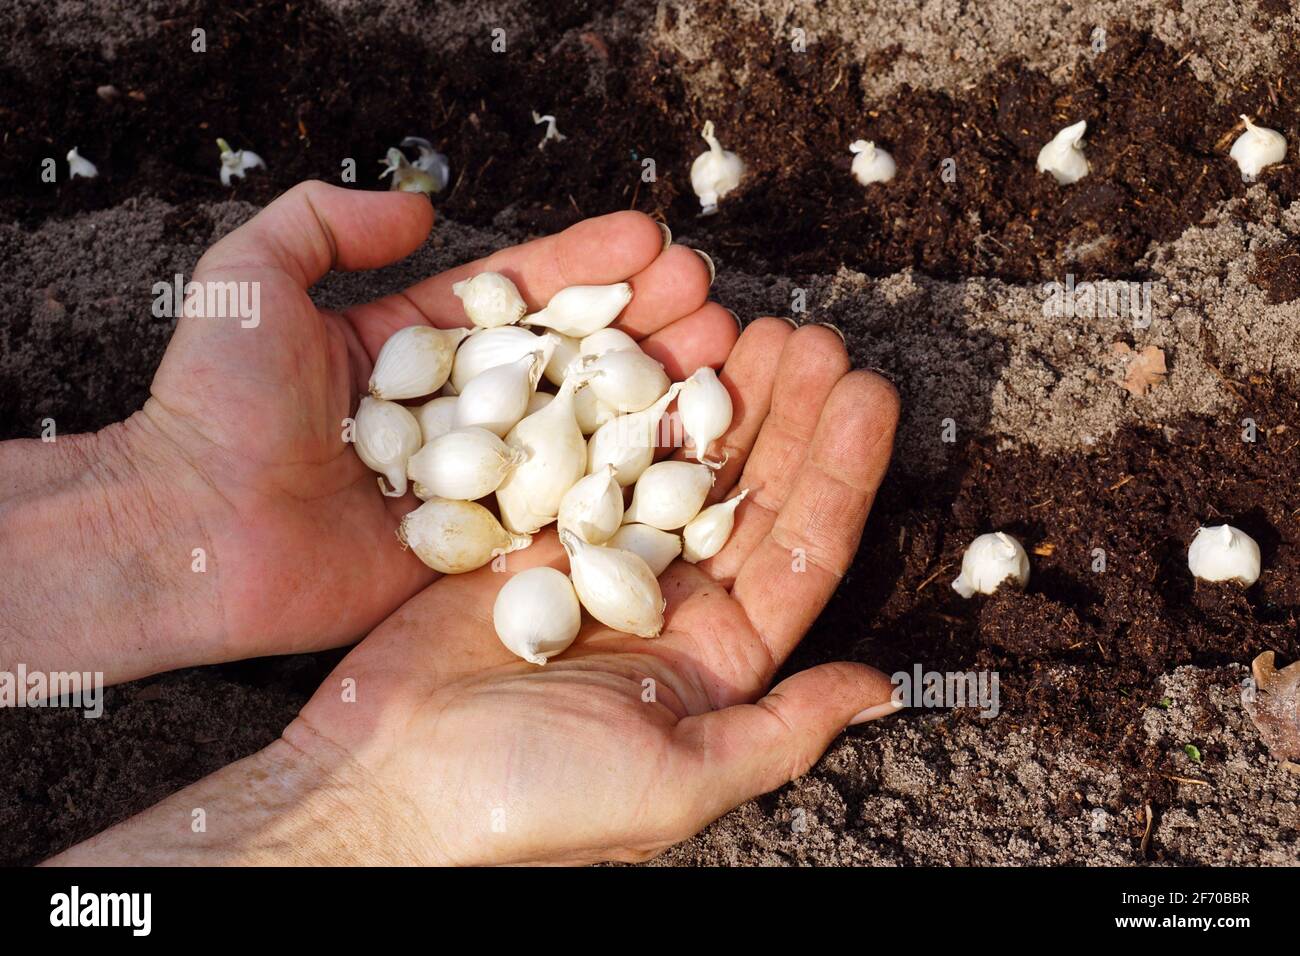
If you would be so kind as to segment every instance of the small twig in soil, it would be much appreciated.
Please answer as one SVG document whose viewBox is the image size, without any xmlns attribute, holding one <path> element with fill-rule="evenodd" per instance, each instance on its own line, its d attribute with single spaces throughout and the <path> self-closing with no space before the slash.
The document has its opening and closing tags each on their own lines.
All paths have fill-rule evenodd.
<svg viewBox="0 0 1300 956">
<path fill-rule="evenodd" d="M 1140 852 L 1143 857 L 1147 857 L 1153 826 L 1154 819 L 1151 805 L 1148 803 L 1144 805 L 1145 821 L 1145 829 L 1140 844 Z"/>
<path fill-rule="evenodd" d="M 1185 777 L 1161 772 L 1160 776 L 1175 782 L 1193 785 L 1210 786 L 1210 781 L 1194 778 Z"/>
<path fill-rule="evenodd" d="M 583 218 L 583 215 L 582 211 L 571 194 L 567 194 L 570 202 L 580 218 Z"/>
<path fill-rule="evenodd" d="M 950 565 L 945 564 L 928 577 L 915 589 L 915 593 L 918 593 L 942 574 Z"/>
<path fill-rule="evenodd" d="M 1130 474 L 1124 478 L 1107 488 L 1107 492 L 1111 492 L 1120 488 L 1134 480 L 1135 476 Z"/>
</svg>

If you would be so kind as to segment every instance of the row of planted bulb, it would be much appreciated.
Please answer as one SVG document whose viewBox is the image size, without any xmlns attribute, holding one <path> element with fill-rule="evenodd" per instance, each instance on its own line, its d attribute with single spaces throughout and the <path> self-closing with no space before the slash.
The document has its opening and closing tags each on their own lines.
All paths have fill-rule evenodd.
<svg viewBox="0 0 1300 956">
<path fill-rule="evenodd" d="M 1230 525 L 1199 527 L 1188 550 L 1188 568 L 1195 578 L 1212 583 L 1233 582 L 1249 588 L 1258 580 L 1262 568 L 1261 552 L 1257 542 L 1245 532 Z M 1022 544 L 1013 536 L 1001 531 L 977 536 L 964 552 L 959 575 L 951 585 L 964 599 L 978 594 L 992 594 L 1004 583 L 1020 588 L 1027 586 L 1030 573 L 1030 560 Z"/>
<path fill-rule="evenodd" d="M 671 382 L 663 367 L 625 333 L 610 326 L 633 297 L 629 284 L 567 287 L 531 316 L 513 282 L 503 275 L 486 271 L 454 286 L 473 329 L 412 326 L 398 331 L 382 347 L 355 420 L 354 447 L 387 496 L 403 496 L 409 487 L 424 503 L 402 519 L 397 537 L 429 567 L 446 574 L 471 572 L 499 556 L 529 546 L 537 531 L 554 522 L 571 567 L 569 576 L 545 566 L 516 573 L 501 590 L 493 614 L 498 636 L 513 653 L 537 665 L 562 652 L 578 635 L 582 606 L 604 626 L 648 638 L 661 633 L 665 604 L 657 578 L 679 556 L 694 563 L 716 555 L 728 539 L 744 492 L 705 508 L 720 462 L 707 457 L 711 444 L 731 426 L 732 398 L 711 367 L 700 368 L 682 382 Z M 692 460 L 655 460 L 661 420 L 674 401 Z M 417 408 L 398 402 L 436 395 Z M 553 393 L 539 389 L 544 380 L 556 389 Z"/>
<path fill-rule="evenodd" d="M 692 186 L 702 205 L 702 213 L 706 215 L 716 212 L 720 199 L 739 186 L 744 173 L 744 163 L 734 152 L 724 149 L 714 134 L 712 121 L 704 125 L 702 134 L 710 149 L 697 157 L 691 168 Z M 1037 171 L 1051 175 L 1061 185 L 1073 184 L 1088 175 L 1089 164 L 1084 151 L 1083 137 L 1087 129 L 1087 121 L 1080 121 L 1063 129 L 1039 151 L 1036 162 Z M 1287 146 L 1285 137 L 1275 130 L 1257 126 L 1242 114 L 1244 129 L 1231 148 L 1230 156 L 1239 166 L 1243 179 L 1253 180 L 1264 167 L 1283 162 Z M 849 145 L 854 157 L 850 171 L 861 185 L 892 181 L 896 172 L 896 162 L 887 151 L 866 140 L 858 140 Z"/>
</svg>

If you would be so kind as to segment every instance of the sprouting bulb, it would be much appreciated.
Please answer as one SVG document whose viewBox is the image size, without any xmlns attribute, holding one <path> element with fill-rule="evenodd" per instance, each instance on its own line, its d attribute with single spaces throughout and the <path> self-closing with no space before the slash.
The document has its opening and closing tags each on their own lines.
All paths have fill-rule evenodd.
<svg viewBox="0 0 1300 956">
<path fill-rule="evenodd" d="M 218 138 L 216 142 L 220 150 L 220 178 L 223 186 L 230 186 L 232 177 L 243 179 L 248 170 L 259 167 L 265 168 L 265 163 L 259 155 L 249 150 L 232 150 L 226 140 Z"/>
<path fill-rule="evenodd" d="M 1252 182 L 1264 167 L 1282 162 L 1285 156 L 1287 145 L 1285 137 L 1276 130 L 1254 125 L 1247 116 L 1241 115 L 1241 119 L 1247 128 L 1236 140 L 1230 150 L 1230 157 L 1236 161 L 1241 171 L 1243 181 Z"/>
<path fill-rule="evenodd" d="M 709 120 L 703 127 L 702 136 L 709 145 L 709 150 L 696 157 L 691 168 L 691 185 L 702 205 L 702 215 L 716 214 L 718 202 L 738 186 L 744 173 L 744 162 L 733 152 L 723 149 L 714 135 L 714 124 Z"/>
<path fill-rule="evenodd" d="M 1257 581 L 1261 571 L 1261 553 L 1257 542 L 1246 533 L 1232 526 L 1224 525 L 1199 528 L 1189 548 L 1188 555 L 1188 568 L 1196 578 L 1209 582 L 1237 581 L 1248 588 Z"/>
<path fill-rule="evenodd" d="M 354 444 L 358 455 L 364 464 L 381 475 L 378 481 L 384 496 L 399 497 L 405 494 L 407 483 L 406 471 L 408 460 L 419 450 L 421 442 L 420 425 L 408 409 L 393 402 L 367 397 L 362 398 L 355 419 Z"/>
<path fill-rule="evenodd" d="M 418 158 L 411 164 L 413 168 L 429 175 L 432 179 L 434 192 L 440 192 L 449 183 L 449 163 L 447 157 L 434 149 L 429 141 L 420 137 L 406 136 L 399 145 L 404 149 L 414 147 L 418 150 Z"/>
<path fill-rule="evenodd" d="M 567 649 L 577 637 L 581 624 L 581 610 L 575 590 L 568 576 L 553 568 L 542 566 L 528 569 L 515 574 L 500 590 L 493 607 L 493 620 L 496 633 L 507 649 L 528 662 L 540 665 Z"/>
<path fill-rule="evenodd" d="M 658 581 L 644 560 L 632 552 L 588 544 L 572 531 L 562 529 L 559 534 L 561 543 L 569 557 L 573 585 L 580 602 L 597 621 L 612 629 L 646 638 L 654 638 L 660 634 L 664 625 L 663 612 L 666 606 Z"/>
<path fill-rule="evenodd" d="M 1089 171 L 1089 165 L 1081 147 L 1082 140 L 1087 128 L 1087 121 L 1081 121 L 1060 130 L 1052 140 L 1042 147 L 1037 158 L 1037 171 L 1051 173 L 1059 185 L 1072 184 L 1085 177 Z"/>
<path fill-rule="evenodd" d="M 392 401 L 428 396 L 440 389 L 449 377 L 458 344 L 469 334 L 465 328 L 441 329 L 420 325 L 399 329 L 382 345 L 369 381 L 369 392 L 375 397 Z"/>
<path fill-rule="evenodd" d="M 66 155 L 69 168 L 69 178 L 74 179 L 79 177 L 91 179 L 98 177 L 97 166 L 80 155 L 78 149 L 74 146 Z"/>
<path fill-rule="evenodd" d="M 1023 547 L 1017 539 L 1003 532 L 979 535 L 968 547 L 963 556 L 960 575 L 951 585 L 963 598 L 971 598 L 975 593 L 992 594 L 1000 584 L 1009 579 L 1015 586 L 1023 588 L 1028 582 L 1030 571 L 1029 559 Z"/>
<path fill-rule="evenodd" d="M 538 150 L 544 149 L 549 141 L 561 142 L 568 138 L 559 132 L 556 125 L 556 117 L 552 115 L 540 115 L 535 109 L 532 113 L 532 118 L 535 125 L 546 124 L 546 130 L 543 138 L 538 144 Z"/>
<path fill-rule="evenodd" d="M 858 140 L 849 145 L 850 151 L 855 155 L 852 162 L 851 171 L 856 180 L 863 186 L 878 182 L 887 182 L 893 179 L 896 173 L 896 164 L 892 156 L 886 151 L 877 147 L 872 141 Z"/>
<path fill-rule="evenodd" d="M 685 526 L 682 533 L 683 543 L 683 556 L 687 562 L 695 563 L 711 558 L 721 551 L 730 537 L 734 527 L 735 510 L 748 494 L 748 488 L 739 494 L 725 501 L 705 508 Z"/>
<path fill-rule="evenodd" d="M 475 326 L 486 329 L 515 324 L 526 313 L 526 306 L 515 284 L 506 276 L 493 272 L 484 272 L 469 279 L 459 281 L 453 285 L 452 291 L 461 301 L 467 316 Z"/>
</svg>

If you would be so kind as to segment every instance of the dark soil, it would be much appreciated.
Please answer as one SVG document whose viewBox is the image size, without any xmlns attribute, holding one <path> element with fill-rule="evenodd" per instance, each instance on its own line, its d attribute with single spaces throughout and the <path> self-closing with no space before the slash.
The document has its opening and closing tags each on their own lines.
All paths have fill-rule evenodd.
<svg viewBox="0 0 1300 956">
<path fill-rule="evenodd" d="M 1151 239 L 1172 239 L 1213 205 L 1245 188 L 1227 153 L 1238 114 L 1270 105 L 1269 123 L 1295 115 L 1297 88 L 1260 76 L 1221 106 L 1160 41 L 1114 28 L 1107 51 L 1066 87 L 1011 62 L 960 102 L 943 93 L 906 90 L 885 102 L 862 101 L 863 70 L 827 37 L 814 55 L 794 52 L 757 26 L 737 26 L 714 51 L 727 66 L 750 65 L 744 87 L 724 88 L 704 104 L 689 97 L 677 53 L 661 50 L 652 59 L 638 46 L 584 33 L 585 40 L 554 47 L 556 34 L 517 37 L 510 56 L 491 53 L 488 37 L 434 58 L 417 39 L 394 33 L 361 38 L 316 6 L 255 2 L 238 9 L 214 0 L 196 0 L 192 14 L 169 21 L 158 38 L 119 50 L 112 61 L 44 46 L 53 28 L 38 5 L 17 28 L 34 53 L 28 67 L 0 69 L 0 123 L 8 132 L 0 176 L 17 187 L 0 202 L 0 214 L 29 224 L 150 194 L 178 203 L 228 196 L 217 178 L 217 135 L 261 153 L 270 167 L 236 186 L 235 195 L 261 204 L 304 177 L 339 181 L 342 160 L 355 159 L 361 188 L 375 188 L 384 151 L 408 135 L 426 136 L 450 156 L 453 184 L 437 203 L 454 220 L 483 226 L 512 206 L 522 227 L 548 232 L 587 216 L 630 206 L 679 222 L 699 212 L 686 175 L 705 119 L 715 120 L 721 139 L 749 163 L 745 184 L 699 232 L 739 267 L 788 275 L 832 272 L 842 263 L 873 275 L 911 267 L 943 277 L 982 275 L 1027 282 L 1074 273 L 1113 278 L 1133 277 Z M 1068 190 L 1034 169 L 1037 151 L 1059 128 L 1086 117 L 1091 175 Z M 865 136 L 894 152 L 901 172 L 893 182 L 864 191 L 848 175 L 848 143 Z M 530 119 L 533 105 L 557 111 L 568 141 L 538 151 L 541 131 Z M 1284 205 L 1300 195 L 1300 167 L 1289 162 L 1262 177 Z M 72 144 L 100 166 L 99 180 L 67 182 L 63 155 Z M 546 7 L 557 31 L 591 4 Z M 44 184 L 36 171 L 49 155 L 59 160 L 60 183 Z M 208 52 L 190 53 L 192 24 L 207 24 Z M 642 159 L 654 158 L 658 181 L 642 183 Z M 108 103 L 95 91 L 107 83 L 119 94 Z M 942 175 L 950 158 L 956 178 Z"/>
<path fill-rule="evenodd" d="M 1257 263 L 1255 272 L 1251 276 L 1251 281 L 1266 291 L 1270 303 L 1279 304 L 1300 299 L 1300 240 L 1291 239 L 1276 246 L 1261 251 L 1256 257 Z"/>
</svg>

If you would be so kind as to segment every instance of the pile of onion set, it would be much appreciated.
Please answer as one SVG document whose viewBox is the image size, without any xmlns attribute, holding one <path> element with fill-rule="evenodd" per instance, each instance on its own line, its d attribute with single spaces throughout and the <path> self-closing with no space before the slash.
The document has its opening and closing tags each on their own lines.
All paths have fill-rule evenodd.
<svg viewBox="0 0 1300 956">
<path fill-rule="evenodd" d="M 629 284 L 566 287 L 532 315 L 512 280 L 486 271 L 453 286 L 472 328 L 403 327 L 383 345 L 355 419 L 354 448 L 387 496 L 399 497 L 411 491 L 424 502 L 401 520 L 397 538 L 431 568 L 446 574 L 466 573 L 531 544 L 534 533 L 555 522 L 571 573 L 540 566 L 516 574 L 501 589 L 494 608 L 494 626 L 507 649 L 536 665 L 564 651 L 579 633 L 582 608 L 605 627 L 648 638 L 660 635 L 665 604 L 657 577 L 679 556 L 693 563 L 715 556 L 728 541 L 745 490 L 726 501 L 705 506 L 722 460 L 710 457 L 711 446 L 730 428 L 733 412 L 730 394 L 709 366 L 676 383 L 629 335 L 610 326 L 633 297 Z M 686 460 L 655 460 L 662 420 L 674 402 L 687 443 Z"/>
</svg>

